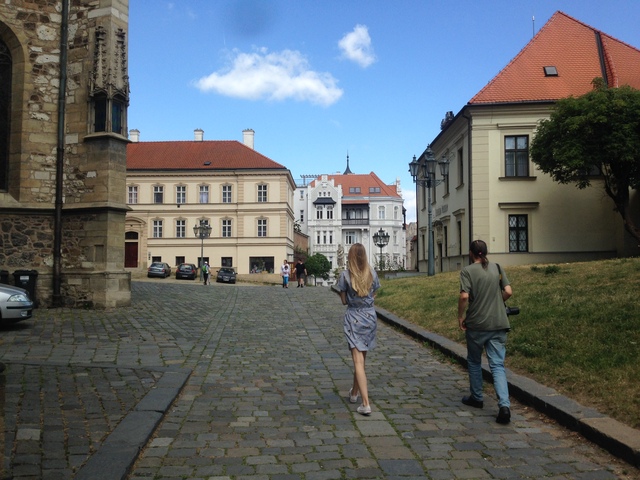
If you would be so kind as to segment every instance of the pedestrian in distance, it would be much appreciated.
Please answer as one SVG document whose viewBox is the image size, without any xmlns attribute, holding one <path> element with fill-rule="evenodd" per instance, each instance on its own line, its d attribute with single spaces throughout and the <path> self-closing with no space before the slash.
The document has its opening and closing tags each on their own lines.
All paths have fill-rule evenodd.
<svg viewBox="0 0 640 480">
<path fill-rule="evenodd" d="M 203 267 L 202 265 L 203 283 L 205 285 L 211 284 L 210 283 L 209 279 L 210 275 L 210 268 L 208 264 L 208 262 L 204 262 Z"/>
<path fill-rule="evenodd" d="M 294 268 L 297 281 L 298 285 L 297 288 L 302 288 L 304 287 L 305 279 L 307 275 L 307 272 L 305 264 L 301 261 L 303 260 L 299 258 Z"/>
<path fill-rule="evenodd" d="M 290 273 L 290 268 L 287 260 L 285 259 L 282 266 L 281 267 L 281 275 L 283 280 L 282 284 L 283 288 L 288 288 L 288 284 Z"/>
<path fill-rule="evenodd" d="M 490 262 L 487 257 L 487 244 L 481 240 L 474 240 L 470 246 L 470 265 L 463 268 L 460 274 L 460 293 L 458 303 L 458 318 L 459 328 L 465 332 L 467 347 L 467 354 L 470 394 L 462 398 L 462 403 L 475 408 L 483 408 L 483 381 L 481 363 L 481 354 L 485 351 L 493 378 L 494 387 L 498 400 L 499 411 L 495 422 L 502 424 L 509 424 L 511 416 L 508 386 L 504 364 L 506 352 L 505 343 L 510 326 L 504 303 L 513 294 L 510 282 L 498 264 Z"/>
<path fill-rule="evenodd" d="M 347 258 L 347 269 L 341 272 L 337 285 L 343 305 L 348 305 L 344 317 L 344 331 L 352 357 L 354 369 L 353 385 L 349 392 L 349 402 L 358 403 L 358 397 L 362 397 L 362 404 L 357 408 L 357 412 L 363 415 L 370 415 L 372 410 L 370 404 L 365 367 L 367 352 L 376 346 L 377 315 L 374 306 L 374 300 L 376 292 L 380 287 L 379 279 L 375 271 L 370 267 L 364 246 L 358 242 L 350 247 Z"/>
</svg>

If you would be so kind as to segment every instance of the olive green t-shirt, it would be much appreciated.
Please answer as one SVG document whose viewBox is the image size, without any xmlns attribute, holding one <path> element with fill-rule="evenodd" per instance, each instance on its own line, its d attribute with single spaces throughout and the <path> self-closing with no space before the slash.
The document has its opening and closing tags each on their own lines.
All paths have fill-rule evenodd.
<svg viewBox="0 0 640 480">
<path fill-rule="evenodd" d="M 502 289 L 511 284 L 502 268 L 502 281 L 496 263 L 489 262 L 485 270 L 480 263 L 474 263 L 463 268 L 460 274 L 460 290 L 469 294 L 469 303 L 467 309 L 465 322 L 468 329 L 490 331 L 510 328 L 502 296 Z"/>
</svg>

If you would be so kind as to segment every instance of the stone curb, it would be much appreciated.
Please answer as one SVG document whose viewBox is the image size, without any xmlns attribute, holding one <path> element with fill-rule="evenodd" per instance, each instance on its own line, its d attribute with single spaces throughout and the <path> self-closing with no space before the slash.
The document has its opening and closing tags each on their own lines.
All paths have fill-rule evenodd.
<svg viewBox="0 0 640 480">
<path fill-rule="evenodd" d="M 162 375 L 152 390 L 147 393 L 131 412 L 129 412 L 116 428 L 106 439 L 95 454 L 91 456 L 74 477 L 75 480 L 108 480 L 125 479 L 142 449 L 147 443 L 158 425 L 174 401 L 182 390 L 192 371 L 168 371 Z"/>
<path fill-rule="evenodd" d="M 585 407 L 552 389 L 542 385 L 531 379 L 515 373 L 507 369 L 508 382 L 511 395 L 523 403 L 529 405 L 564 426 L 580 434 L 587 439 L 634 466 L 640 468 L 640 432 L 630 427 L 600 413 L 593 409 Z M 377 317 L 390 325 L 395 326 L 414 338 L 426 342 L 433 348 L 452 358 L 465 367 L 467 366 L 466 347 L 415 325 L 381 308 L 376 307 Z M 488 365 L 483 363 L 483 376 L 489 381 L 493 380 Z"/>
</svg>

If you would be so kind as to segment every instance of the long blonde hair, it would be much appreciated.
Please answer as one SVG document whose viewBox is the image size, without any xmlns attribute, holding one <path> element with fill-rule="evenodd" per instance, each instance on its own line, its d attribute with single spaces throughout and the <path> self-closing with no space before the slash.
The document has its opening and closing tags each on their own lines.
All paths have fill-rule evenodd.
<svg viewBox="0 0 640 480">
<path fill-rule="evenodd" d="M 357 295 L 361 297 L 368 295 L 373 283 L 373 275 L 367 259 L 366 251 L 363 245 L 359 243 L 354 243 L 349 250 L 347 260 L 347 264 L 350 275 L 351 283 L 352 288 L 356 291 Z"/>
</svg>

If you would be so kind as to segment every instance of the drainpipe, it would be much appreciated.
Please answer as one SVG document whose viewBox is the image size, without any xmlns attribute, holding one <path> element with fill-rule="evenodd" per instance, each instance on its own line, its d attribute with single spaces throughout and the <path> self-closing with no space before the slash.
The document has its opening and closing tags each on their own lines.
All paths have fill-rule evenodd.
<svg viewBox="0 0 640 480">
<path fill-rule="evenodd" d="M 468 114 L 467 110 L 462 116 L 467 120 L 468 138 L 468 186 L 467 190 L 468 194 L 468 205 L 469 232 L 468 246 L 474 240 L 473 235 L 473 218 L 472 175 L 472 118 Z"/>
<path fill-rule="evenodd" d="M 62 0 L 60 51 L 60 74 L 58 104 L 57 138 L 55 211 L 54 216 L 53 285 L 52 306 L 57 307 L 62 306 L 61 287 L 61 257 L 62 229 L 63 179 L 65 127 L 67 67 L 68 43 L 68 26 L 69 0 Z"/>
</svg>

